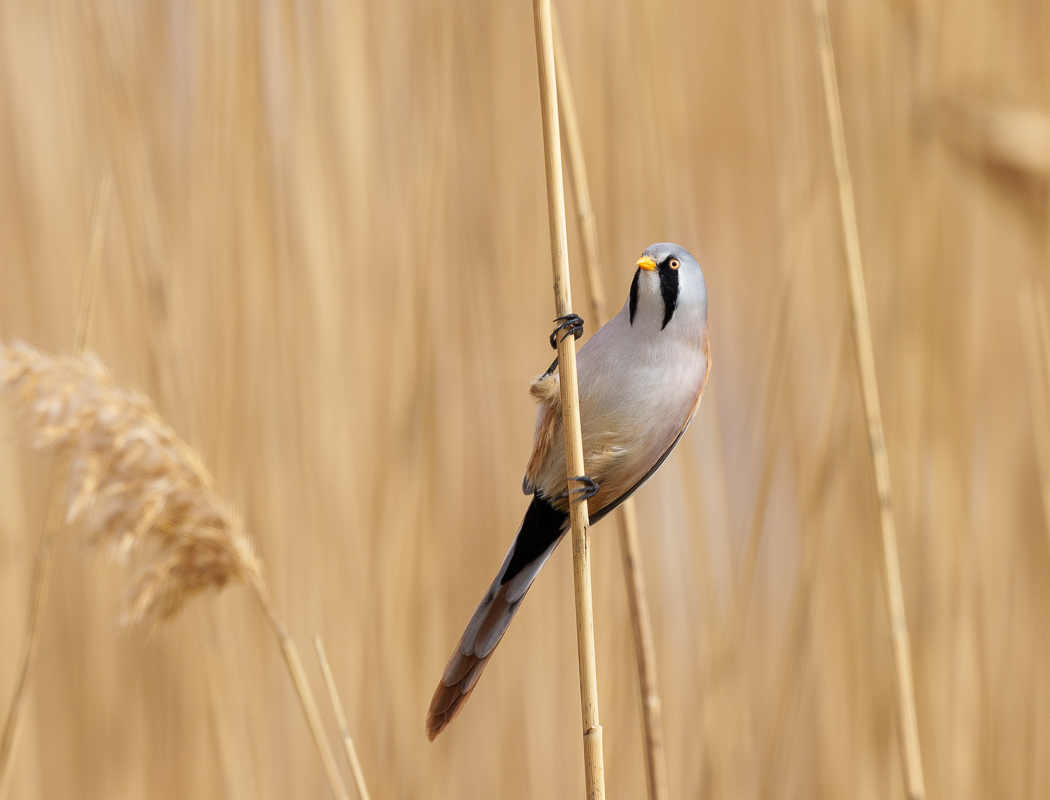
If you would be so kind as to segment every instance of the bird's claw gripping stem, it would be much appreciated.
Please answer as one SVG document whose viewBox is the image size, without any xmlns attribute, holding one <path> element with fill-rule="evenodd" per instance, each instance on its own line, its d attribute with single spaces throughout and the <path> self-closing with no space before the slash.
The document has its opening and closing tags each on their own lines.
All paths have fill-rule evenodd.
<svg viewBox="0 0 1050 800">
<path fill-rule="evenodd" d="M 584 320 L 576 314 L 569 314 L 569 315 L 557 318 L 554 322 L 559 323 L 551 334 L 549 339 L 552 349 L 557 349 L 558 335 L 559 331 L 565 331 L 561 338 L 562 340 L 571 334 L 576 340 L 582 336 L 584 328 Z"/>
<path fill-rule="evenodd" d="M 580 483 L 581 485 L 566 492 L 565 497 L 571 497 L 573 502 L 578 502 L 582 500 L 588 500 L 597 494 L 600 488 L 598 483 L 587 475 L 582 476 L 575 476 L 569 479 L 572 482 Z"/>
</svg>

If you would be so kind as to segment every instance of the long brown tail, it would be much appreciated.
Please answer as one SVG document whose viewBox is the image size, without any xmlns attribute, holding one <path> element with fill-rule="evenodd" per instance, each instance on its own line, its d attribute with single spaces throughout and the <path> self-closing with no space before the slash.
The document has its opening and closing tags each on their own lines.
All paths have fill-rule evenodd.
<svg viewBox="0 0 1050 800">
<path fill-rule="evenodd" d="M 537 495 L 533 500 L 499 572 L 476 609 L 447 665 L 431 702 L 426 721 L 427 738 L 432 741 L 454 718 L 472 692 L 492 653 L 506 631 L 528 589 L 564 534 L 568 515 Z"/>
</svg>

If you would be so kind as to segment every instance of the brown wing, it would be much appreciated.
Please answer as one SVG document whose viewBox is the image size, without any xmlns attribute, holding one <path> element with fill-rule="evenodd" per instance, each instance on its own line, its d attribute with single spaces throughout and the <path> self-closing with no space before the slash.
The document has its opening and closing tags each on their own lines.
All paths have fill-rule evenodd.
<svg viewBox="0 0 1050 800">
<path fill-rule="evenodd" d="M 540 403 L 534 437 L 533 450 L 528 462 L 523 482 L 523 492 L 530 495 L 538 484 L 538 475 L 547 457 L 550 448 L 554 442 L 557 424 L 561 417 L 560 383 L 557 374 L 551 373 L 534 380 L 531 385 L 530 392 Z"/>
</svg>

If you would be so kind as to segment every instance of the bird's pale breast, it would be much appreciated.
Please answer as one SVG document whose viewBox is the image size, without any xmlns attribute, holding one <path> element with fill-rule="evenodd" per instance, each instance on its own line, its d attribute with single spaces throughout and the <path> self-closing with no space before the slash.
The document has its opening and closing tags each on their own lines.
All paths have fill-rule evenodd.
<svg viewBox="0 0 1050 800">
<path fill-rule="evenodd" d="M 636 335 L 622 313 L 597 332 L 578 353 L 578 368 L 585 465 L 588 473 L 601 487 L 589 505 L 593 514 L 636 485 L 671 446 L 693 414 L 707 372 L 707 347 L 696 347 L 696 337 L 645 337 Z M 554 498 L 566 491 L 566 476 L 560 404 L 541 409 L 537 433 L 539 439 L 545 413 L 548 418 L 550 443 L 530 477 L 545 497 Z"/>
</svg>

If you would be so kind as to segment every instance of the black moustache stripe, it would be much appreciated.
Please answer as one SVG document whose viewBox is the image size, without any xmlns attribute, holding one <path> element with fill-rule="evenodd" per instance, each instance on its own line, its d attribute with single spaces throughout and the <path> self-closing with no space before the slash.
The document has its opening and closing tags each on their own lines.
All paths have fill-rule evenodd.
<svg viewBox="0 0 1050 800">
<path fill-rule="evenodd" d="M 635 274 L 630 288 L 629 301 L 629 321 L 632 326 L 636 314 L 638 302 L 639 281 L 642 269 L 638 268 Z"/>
<path fill-rule="evenodd" d="M 679 271 L 670 267 L 667 261 L 658 266 L 658 273 L 660 277 L 661 291 L 664 303 L 664 316 L 661 331 L 665 328 L 670 321 L 676 309 L 679 293 Z M 634 296 L 634 291 L 632 286 L 632 299 Z"/>
</svg>

